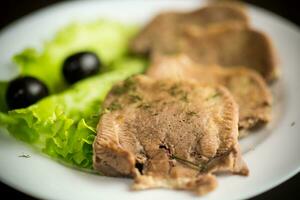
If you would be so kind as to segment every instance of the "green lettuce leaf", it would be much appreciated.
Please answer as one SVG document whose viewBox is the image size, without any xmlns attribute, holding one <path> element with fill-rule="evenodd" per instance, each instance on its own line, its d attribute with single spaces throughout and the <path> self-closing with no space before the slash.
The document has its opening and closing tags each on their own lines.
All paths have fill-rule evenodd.
<svg viewBox="0 0 300 200">
<path fill-rule="evenodd" d="M 43 81 L 48 87 L 51 93 L 56 93 L 64 90 L 67 86 L 63 78 L 61 67 L 65 58 L 74 53 L 81 51 L 92 51 L 98 55 L 103 65 L 102 71 L 110 71 L 113 63 L 122 58 L 127 52 L 128 43 L 133 35 L 137 31 L 136 27 L 121 24 L 117 22 L 106 20 L 97 20 L 97 21 L 86 23 L 74 23 L 62 28 L 51 41 L 45 43 L 41 52 L 31 48 L 26 49 L 22 52 L 16 55 L 13 60 L 17 65 L 21 75 L 31 75 Z"/>
<path fill-rule="evenodd" d="M 146 64 L 144 60 L 133 58 L 125 58 L 114 65 L 114 70 L 82 81 L 74 85 L 69 89 L 59 94 L 50 96 L 27 108 L 14 110 L 7 113 L 0 113 L 0 126 L 5 127 L 14 137 L 27 143 L 50 156 L 50 157 L 80 168 L 92 169 L 92 145 L 96 132 L 96 128 L 101 112 L 101 104 L 113 84 L 126 78 L 134 74 L 141 73 L 144 71 Z"/>
</svg>

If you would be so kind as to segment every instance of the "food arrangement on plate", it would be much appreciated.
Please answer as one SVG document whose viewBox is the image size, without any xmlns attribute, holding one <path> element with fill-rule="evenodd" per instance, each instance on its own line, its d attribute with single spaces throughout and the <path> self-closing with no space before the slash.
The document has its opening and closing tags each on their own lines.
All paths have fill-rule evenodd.
<svg viewBox="0 0 300 200">
<path fill-rule="evenodd" d="M 212 3 L 193 11 L 187 12 L 168 11 L 157 15 L 141 29 L 132 25 L 127 25 L 108 20 L 103 20 L 86 23 L 75 23 L 61 29 L 52 40 L 44 44 L 42 51 L 29 48 L 18 54 L 13 58 L 19 70 L 19 76 L 12 80 L 0 82 L 0 126 L 6 128 L 12 136 L 25 142 L 54 159 L 70 166 L 108 176 L 132 177 L 134 181 L 132 188 L 138 190 L 153 188 L 167 188 L 189 190 L 201 196 L 217 188 L 217 176 L 221 173 L 247 176 L 251 170 L 244 161 L 240 150 L 239 139 L 251 133 L 253 128 L 262 128 L 272 119 L 272 94 L 269 87 L 279 76 L 275 52 L 271 41 L 266 34 L 252 27 L 245 7 L 238 3 Z"/>
</svg>

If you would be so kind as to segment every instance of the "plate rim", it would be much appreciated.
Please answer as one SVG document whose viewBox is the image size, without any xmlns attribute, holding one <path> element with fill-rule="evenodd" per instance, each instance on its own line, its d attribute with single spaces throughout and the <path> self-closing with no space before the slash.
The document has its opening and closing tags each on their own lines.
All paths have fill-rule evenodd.
<svg viewBox="0 0 300 200">
<path fill-rule="evenodd" d="M 13 21 L 0 29 L 0 36 L 6 32 L 11 30 L 23 23 L 32 20 L 29 18 L 36 18 L 38 14 L 39 16 L 45 12 L 51 12 L 51 10 L 59 9 L 59 7 L 69 6 L 72 4 L 87 4 L 92 2 L 96 2 L 100 4 L 104 2 L 114 3 L 135 2 L 142 2 L 139 0 L 106 0 L 98 1 L 89 0 L 85 1 L 74 1 L 58 2 L 53 4 L 37 10 L 25 15 L 22 17 Z M 293 22 L 273 12 L 268 10 L 249 3 L 245 3 L 250 9 L 254 9 L 269 16 L 271 18 L 273 18 L 279 22 L 277 23 L 283 24 L 292 30 L 300 36 L 300 27 Z M 242 196 L 249 198 L 259 195 L 272 189 L 294 176 L 300 171 L 300 166 L 294 170 L 289 172 L 287 175 L 277 179 L 271 184 L 267 185 L 261 189 L 257 192 L 250 195 Z M 0 176 L 0 181 L 4 184 L 32 197 L 36 197 L 41 198 L 37 193 L 34 194 L 31 192 L 14 185 L 15 184 L 9 184 L 3 180 Z M 152 2 L 170 2 L 170 0 L 156 0 Z M 184 0 L 172 0 L 179 2 L 184 2 Z M 198 0 L 192 0 L 192 2 L 199 2 Z M 206 2 L 206 0 L 201 1 Z"/>
</svg>

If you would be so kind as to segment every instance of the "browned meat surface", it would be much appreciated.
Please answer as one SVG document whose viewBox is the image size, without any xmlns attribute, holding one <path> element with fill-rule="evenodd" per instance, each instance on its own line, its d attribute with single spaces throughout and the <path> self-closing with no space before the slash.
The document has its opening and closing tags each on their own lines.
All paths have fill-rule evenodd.
<svg viewBox="0 0 300 200">
<path fill-rule="evenodd" d="M 242 66 L 253 69 L 261 74 L 267 81 L 271 81 L 277 78 L 278 74 L 278 70 L 276 64 L 276 58 L 270 39 L 262 32 L 236 25 L 234 26 L 224 26 L 209 30 L 204 33 L 196 28 L 190 28 L 185 30 L 185 35 L 181 38 L 180 45 L 178 45 L 178 51 L 187 54 L 195 61 L 200 64 L 207 65 L 216 64 L 227 67 Z M 160 52 L 164 51 L 162 48 Z"/>
<path fill-rule="evenodd" d="M 209 65 L 216 64 L 222 66 L 229 67 L 242 66 L 253 69 L 260 73 L 264 79 L 270 82 L 276 79 L 279 75 L 276 58 L 273 46 L 268 36 L 260 31 L 254 30 L 249 27 L 248 19 L 244 10 L 235 4 L 226 3 L 224 4 L 212 4 L 195 11 L 187 13 L 169 12 L 163 13 L 154 18 L 136 37 L 132 43 L 132 51 L 139 54 L 161 54 L 184 53 L 188 55 L 198 63 L 204 65 Z"/>
<path fill-rule="evenodd" d="M 225 88 L 218 86 L 201 85 L 195 82 L 168 80 L 156 80 L 139 74 L 117 85 L 111 90 L 104 103 L 105 110 L 98 125 L 96 138 L 94 142 L 94 169 L 111 176 L 129 176 L 135 178 L 133 189 L 157 188 L 158 187 L 189 190 L 201 195 L 213 190 L 216 186 L 215 176 L 210 173 L 219 172 L 230 172 L 243 175 L 248 175 L 248 169 L 241 157 L 238 142 L 238 108 L 233 98 Z"/>
<path fill-rule="evenodd" d="M 177 47 L 177 41 L 181 34 L 182 30 L 189 26 L 195 26 L 201 29 L 201 30 L 205 30 L 209 27 L 213 27 L 226 24 L 236 23 L 241 24 L 245 26 L 248 24 L 248 19 L 246 14 L 243 8 L 239 4 L 227 3 L 221 4 L 211 4 L 207 6 L 194 11 L 185 13 L 181 12 L 168 12 L 162 13 L 155 17 L 138 35 L 134 40 L 132 44 L 132 48 L 133 52 L 140 54 L 146 54 L 151 52 L 155 49 L 159 49 L 164 48 L 164 50 L 168 50 L 170 52 L 174 51 Z"/>
<path fill-rule="evenodd" d="M 154 60 L 153 64 L 148 68 L 147 75 L 160 79 L 170 78 L 195 80 L 201 83 L 212 84 L 220 84 L 226 87 L 232 94 L 239 106 L 239 128 L 244 129 L 251 128 L 257 125 L 270 121 L 271 117 L 271 112 L 272 96 L 266 84 L 260 75 L 251 69 L 242 67 L 230 68 L 223 68 L 216 66 L 206 67 L 202 67 L 194 63 L 186 55 L 180 54 L 182 55 L 164 56 L 157 56 Z"/>
</svg>

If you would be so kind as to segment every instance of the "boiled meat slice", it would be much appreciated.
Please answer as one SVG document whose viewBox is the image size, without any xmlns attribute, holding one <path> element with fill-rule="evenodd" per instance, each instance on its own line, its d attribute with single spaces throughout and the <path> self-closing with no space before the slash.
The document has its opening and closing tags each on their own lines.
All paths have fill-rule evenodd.
<svg viewBox="0 0 300 200">
<path fill-rule="evenodd" d="M 222 85 L 230 91 L 239 106 L 239 129 L 247 129 L 259 126 L 268 122 L 271 120 L 272 108 L 271 110 L 272 102 L 272 96 L 270 91 L 265 82 L 259 74 L 253 70 L 244 67 L 224 68 L 215 65 L 208 67 L 197 64 L 184 54 L 177 54 L 179 55 L 165 56 L 157 55 L 152 64 L 148 69 L 146 73 L 153 78 L 160 79 L 172 78 L 182 80 L 194 80 L 204 84 L 217 84 Z M 239 133 L 248 133 L 243 131 Z"/>
<path fill-rule="evenodd" d="M 134 177 L 133 189 L 145 189 L 158 187 L 189 190 L 202 195 L 214 189 L 217 184 L 213 173 L 223 172 L 247 175 L 249 170 L 241 157 L 238 142 L 238 107 L 230 93 L 221 86 L 202 85 L 195 82 L 168 80 L 156 80 L 142 75 L 138 75 L 118 84 L 112 89 L 104 102 L 104 111 L 98 125 L 97 136 L 94 142 L 94 169 L 106 175 Z"/>
</svg>

